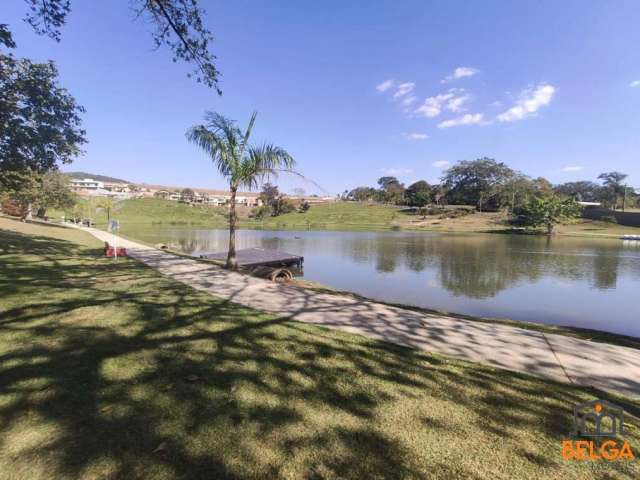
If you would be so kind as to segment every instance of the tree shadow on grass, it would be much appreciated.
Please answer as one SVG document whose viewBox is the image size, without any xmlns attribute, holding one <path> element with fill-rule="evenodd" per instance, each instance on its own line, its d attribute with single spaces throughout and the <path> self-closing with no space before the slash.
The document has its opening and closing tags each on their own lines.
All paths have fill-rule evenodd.
<svg viewBox="0 0 640 480">
<path fill-rule="evenodd" d="M 567 467 L 589 479 L 590 471 L 558 463 L 557 445 L 569 433 L 571 406 L 587 398 L 584 391 L 565 385 L 417 352 L 410 349 L 255 312 L 169 280 L 129 259 L 116 264 L 61 241 L 49 245 L 24 243 L 21 252 L 0 259 L 11 280 L 0 284 L 2 303 L 0 326 L 0 469 L 17 478 L 492 478 L 499 467 L 516 479 L 509 462 L 526 465 L 525 475 L 565 479 Z M 638 468 L 622 464 L 595 467 L 594 473 L 633 476 Z M 486 456 L 490 442 L 502 445 L 502 458 Z M 451 451 L 465 452 L 449 462 L 442 459 Z M 464 462 L 466 458 L 483 458 L 478 462 Z M 637 419 L 631 420 L 637 434 Z M 525 439 L 530 448 L 520 447 Z"/>
<path fill-rule="evenodd" d="M 38 235 L 29 235 L 1 228 L 0 229 L 0 246 L 2 249 L 2 254 L 15 254 L 46 255 L 50 254 L 57 255 L 74 255 L 80 252 L 86 252 L 88 248 L 68 240 L 48 236 Z M 97 252 L 99 250 L 94 248 L 89 250 Z M 68 232 L 67 227 L 62 231 Z M 48 225 L 47 228 L 53 228 L 53 226 Z"/>
</svg>

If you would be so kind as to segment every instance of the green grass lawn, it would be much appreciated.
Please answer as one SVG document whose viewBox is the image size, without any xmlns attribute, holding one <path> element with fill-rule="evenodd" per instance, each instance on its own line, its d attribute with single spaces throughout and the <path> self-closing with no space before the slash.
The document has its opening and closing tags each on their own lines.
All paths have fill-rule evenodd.
<svg viewBox="0 0 640 480">
<path fill-rule="evenodd" d="M 387 205 L 371 204 L 364 202 L 330 202 L 332 203 L 315 204 L 306 212 L 302 213 L 294 212 L 275 217 L 271 217 L 264 220 L 264 225 L 270 227 L 333 227 L 356 228 L 360 227 L 371 228 L 390 228 L 394 222 L 410 218 L 407 214 L 402 213 L 399 208 Z"/>
<path fill-rule="evenodd" d="M 246 207 L 239 207 L 239 227 L 244 228 L 358 230 L 375 230 L 396 229 L 426 231 L 459 232 L 507 232 L 511 228 L 505 221 L 508 217 L 503 213 L 475 213 L 455 218 L 442 218 L 438 215 L 429 216 L 425 219 L 421 216 L 391 205 L 371 204 L 367 202 L 330 202 L 314 205 L 305 213 L 294 212 L 276 217 L 268 217 L 262 220 L 247 218 L 251 209 Z M 209 226 L 217 228 L 227 228 L 226 207 L 192 206 L 174 201 L 152 198 L 142 198 L 117 201 L 110 217 L 120 220 L 122 226 L 149 225 L 180 225 Z M 575 235 L 609 235 L 638 234 L 640 228 L 622 226 L 605 222 L 596 222 L 587 220 L 568 225 L 559 225 L 556 230 L 558 234 Z M 91 217 L 99 228 L 104 228 L 107 223 L 106 210 L 97 207 L 97 199 L 80 198 L 80 203 L 88 207 L 85 215 Z M 58 221 L 61 215 L 71 216 L 71 211 L 49 210 L 48 216 Z"/>
<path fill-rule="evenodd" d="M 582 220 L 572 224 L 557 226 L 557 232 L 564 235 L 587 236 L 605 236 L 640 235 L 640 228 L 638 227 L 626 226 L 608 222 L 588 220 Z"/>
<path fill-rule="evenodd" d="M 455 218 L 440 218 L 442 215 L 431 215 L 424 218 L 420 215 L 405 211 L 401 208 L 389 205 L 372 204 L 367 202 L 333 202 L 314 205 L 305 213 L 295 212 L 265 219 L 261 225 L 267 228 L 310 229 L 318 228 L 322 229 L 349 230 L 367 229 L 374 230 L 393 229 L 450 232 L 509 232 L 512 228 L 506 221 L 508 217 L 504 212 L 476 212 Z M 608 235 L 639 234 L 640 228 L 588 220 L 579 220 L 570 224 L 557 226 L 556 230 L 559 235 Z"/>
<path fill-rule="evenodd" d="M 638 479 L 640 474 L 639 462 L 561 462 L 561 443 L 571 432 L 571 407 L 595 394 L 571 386 L 414 351 L 253 311 L 215 298 L 164 277 L 133 260 L 101 258 L 100 243 L 81 232 L 52 226 L 25 224 L 0 218 L 0 477 L 4 479 L 133 478 L 261 478 L 320 479 L 331 478 L 530 479 Z M 601 394 L 626 409 L 628 437 L 635 452 L 640 455 L 640 403 Z"/>
<path fill-rule="evenodd" d="M 155 224 L 178 225 L 226 225 L 227 220 L 224 215 L 224 209 L 204 206 L 191 206 L 187 204 L 174 201 L 152 198 L 141 198 L 139 199 L 131 199 L 114 202 L 114 207 L 111 213 L 111 218 L 117 219 L 123 224 Z M 80 204 L 87 206 L 87 215 L 99 227 L 104 227 L 107 223 L 107 211 L 101 208 L 96 208 L 98 201 L 94 198 L 80 198 Z M 52 210 L 47 212 L 48 216 L 57 221 L 63 215 L 70 219 L 73 212 Z"/>
</svg>

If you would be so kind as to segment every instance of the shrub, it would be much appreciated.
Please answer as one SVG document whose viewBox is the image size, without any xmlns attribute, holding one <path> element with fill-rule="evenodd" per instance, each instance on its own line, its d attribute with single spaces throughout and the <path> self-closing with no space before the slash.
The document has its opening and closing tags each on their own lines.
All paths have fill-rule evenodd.
<svg viewBox="0 0 640 480">
<path fill-rule="evenodd" d="M 23 215 L 24 211 L 24 205 L 19 202 L 14 200 L 7 199 L 1 202 L 0 208 L 0 212 L 1 211 L 6 214 L 11 216 L 15 216 L 19 217 Z"/>
<path fill-rule="evenodd" d="M 295 210 L 294 204 L 287 198 L 283 195 L 280 195 L 272 202 L 271 207 L 271 215 L 275 217 L 284 214 L 289 213 Z"/>
<path fill-rule="evenodd" d="M 580 206 L 572 199 L 564 199 L 556 195 L 541 197 L 533 197 L 524 205 L 513 211 L 518 218 L 518 223 L 528 228 L 545 228 L 548 234 L 552 234 L 556 224 L 571 220 L 579 215 L 581 210 Z"/>
<path fill-rule="evenodd" d="M 310 208 L 310 204 L 306 201 L 302 201 L 300 205 L 299 206 L 298 211 L 301 213 L 307 212 Z"/>
<path fill-rule="evenodd" d="M 262 205 L 253 209 L 250 214 L 249 217 L 254 218 L 259 220 L 263 219 L 271 214 L 271 209 L 270 207 L 266 205 Z"/>
</svg>

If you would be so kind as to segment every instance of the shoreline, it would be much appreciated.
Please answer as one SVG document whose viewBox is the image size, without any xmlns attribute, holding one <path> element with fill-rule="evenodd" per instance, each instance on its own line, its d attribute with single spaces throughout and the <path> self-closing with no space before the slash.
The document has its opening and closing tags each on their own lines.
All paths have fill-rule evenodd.
<svg viewBox="0 0 640 480">
<path fill-rule="evenodd" d="M 586 387 L 638 395 L 638 385 L 633 365 L 639 361 L 640 349 L 607 342 L 590 341 L 570 336 L 491 322 L 464 320 L 458 316 L 438 315 L 366 300 L 356 296 L 316 291 L 291 284 L 281 284 L 231 271 L 190 258 L 182 258 L 167 252 L 122 239 L 122 246 L 129 248 L 129 255 L 151 267 L 163 275 L 227 301 L 286 319 L 350 333 L 356 333 L 375 340 L 479 363 L 497 368 L 528 373 Z M 80 228 L 105 242 L 109 239 L 109 235 L 98 229 Z M 609 361 L 605 369 L 595 358 Z M 584 357 L 584 351 L 592 352 L 591 358 Z M 611 362 L 625 368 L 613 369 Z"/>
<path fill-rule="evenodd" d="M 379 303 L 385 305 L 410 311 L 422 313 L 429 315 L 441 315 L 463 320 L 474 321 L 483 323 L 505 325 L 543 333 L 562 335 L 595 342 L 640 349 L 640 337 L 593 329 L 563 325 L 554 325 L 514 319 L 494 317 L 485 317 L 407 304 L 390 302 L 369 297 L 353 292 L 335 289 L 317 282 L 305 280 L 294 279 L 290 284 L 299 288 L 308 289 L 319 293 L 351 296 L 355 299 Z"/>
<path fill-rule="evenodd" d="M 599 330 L 563 325 L 553 325 L 524 320 L 518 320 L 506 318 L 476 316 L 458 312 L 387 301 L 365 296 L 348 290 L 341 290 L 313 281 L 295 278 L 287 285 L 322 294 L 349 296 L 357 300 L 367 301 L 415 312 L 433 315 L 444 315 L 458 319 L 483 323 L 516 327 L 543 333 L 563 335 L 569 337 L 631 348 L 640 349 L 640 337 Z M 199 258 L 187 253 L 169 248 L 165 249 L 157 249 L 157 244 L 153 244 L 132 236 L 118 232 L 117 236 L 126 240 L 139 243 L 158 251 L 165 252 L 179 257 L 196 261 L 203 264 L 213 265 L 224 268 L 223 263 Z M 516 234 L 509 232 L 430 231 L 424 230 L 417 231 L 402 230 L 411 233 L 429 233 L 462 235 L 495 234 Z M 30 223 L 71 228 L 78 228 L 74 224 L 47 222 L 34 219 Z M 268 228 L 252 228 L 247 230 L 282 231 L 303 232 L 308 230 L 279 230 Z M 587 237 L 590 235 L 575 235 L 559 234 L 556 236 L 579 237 Z M 391 229 L 385 231 L 375 230 L 359 230 L 369 232 L 390 233 Z M 331 231 L 340 232 L 346 230 L 314 230 L 318 231 Z M 251 276 L 250 272 L 239 272 L 244 275 Z M 105 231 L 100 225 L 94 228 Z M 607 239 L 619 238 L 608 235 Z M 186 227 L 194 227 L 194 224 Z"/>
<path fill-rule="evenodd" d="M 373 302 L 410 311 L 432 315 L 442 315 L 459 319 L 491 324 L 510 326 L 543 333 L 563 335 L 574 338 L 608 344 L 633 348 L 640 350 L 640 337 L 601 330 L 563 325 L 554 325 L 524 320 L 517 320 L 508 318 L 476 316 L 458 312 L 387 301 L 363 295 L 347 290 L 341 290 L 310 280 L 299 279 L 295 278 L 288 285 L 298 288 L 324 294 L 349 296 L 357 300 Z M 224 262 L 202 259 L 187 253 L 168 248 L 159 250 L 155 245 L 131 236 L 118 233 L 118 236 L 130 241 L 138 242 L 159 251 L 165 252 L 180 257 L 196 261 L 203 264 L 214 265 L 224 269 Z M 474 235 L 488 232 L 460 232 L 464 234 Z M 248 272 L 239 271 L 244 275 L 253 276 Z M 438 233 L 452 233 L 459 234 L 459 232 L 434 232 Z"/>
<path fill-rule="evenodd" d="M 307 232 L 311 231 L 320 232 L 350 232 L 395 233 L 403 232 L 410 233 L 450 234 L 463 235 L 485 234 L 490 235 L 512 235 L 555 238 L 562 237 L 596 238 L 607 239 L 621 239 L 624 233 L 604 233 L 572 231 L 568 232 L 559 231 L 549 235 L 543 232 L 528 231 L 516 229 L 500 229 L 478 230 L 423 228 L 413 228 L 393 226 L 372 225 L 368 226 L 343 224 L 313 224 L 308 228 L 303 224 L 290 224 L 274 226 L 265 226 L 249 224 L 239 222 L 236 230 Z M 229 228 L 227 224 L 219 224 L 159 222 L 152 223 L 128 223 L 129 226 L 156 228 L 164 228 L 171 227 L 188 229 L 225 230 Z M 92 227 L 105 230 L 107 224 L 97 223 Z"/>
</svg>

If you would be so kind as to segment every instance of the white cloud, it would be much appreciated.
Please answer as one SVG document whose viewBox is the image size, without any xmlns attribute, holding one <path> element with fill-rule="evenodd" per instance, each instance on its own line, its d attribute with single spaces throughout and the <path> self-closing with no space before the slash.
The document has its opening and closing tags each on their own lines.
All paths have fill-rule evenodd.
<svg viewBox="0 0 640 480">
<path fill-rule="evenodd" d="M 584 169 L 584 167 L 582 166 L 566 166 L 561 169 L 564 172 L 569 172 L 580 171 Z"/>
<path fill-rule="evenodd" d="M 400 105 L 406 109 L 404 110 L 408 110 L 411 105 L 413 105 L 417 99 L 418 98 L 414 95 L 407 95 L 400 101 Z"/>
<path fill-rule="evenodd" d="M 466 77 L 470 77 L 480 72 L 479 70 L 469 67 L 457 67 L 452 74 L 444 78 L 440 83 L 446 83 L 450 81 Z"/>
<path fill-rule="evenodd" d="M 376 90 L 380 92 L 384 92 L 391 88 L 394 84 L 394 80 L 390 79 L 383 82 L 376 86 Z"/>
<path fill-rule="evenodd" d="M 439 160 L 441 161 L 436 161 L 432 163 L 432 166 L 436 168 L 440 168 L 443 169 L 449 166 L 450 164 L 450 162 L 445 160 Z"/>
<path fill-rule="evenodd" d="M 394 80 L 390 79 L 376 86 L 376 89 L 380 92 L 385 92 L 394 88 L 393 98 L 402 108 L 406 112 L 410 112 L 414 103 L 416 102 L 417 98 L 412 92 L 413 92 L 416 86 L 414 82 L 404 82 L 399 84 Z"/>
<path fill-rule="evenodd" d="M 466 114 L 461 117 L 444 121 L 437 125 L 438 128 L 449 128 L 463 125 L 476 124 L 481 123 L 483 119 L 483 114 L 479 113 L 474 114 Z"/>
<path fill-rule="evenodd" d="M 429 135 L 428 135 L 424 133 L 409 133 L 404 136 L 409 140 L 425 140 L 429 138 Z"/>
<path fill-rule="evenodd" d="M 633 80 L 629 85 L 629 87 L 635 88 L 633 87 L 639 87 L 640 85 L 640 80 Z"/>
<path fill-rule="evenodd" d="M 400 98 L 410 93 L 414 90 L 415 86 L 415 83 L 411 82 L 404 82 L 406 83 L 399 84 L 395 93 L 394 94 L 393 98 L 396 99 Z"/>
<path fill-rule="evenodd" d="M 387 175 L 394 176 L 401 176 L 406 175 L 413 174 L 414 170 L 409 168 L 383 168 L 379 171 Z"/>
<path fill-rule="evenodd" d="M 551 85 L 547 84 L 541 84 L 536 87 L 527 88 L 521 93 L 519 99 L 513 107 L 497 116 L 497 120 L 504 122 L 511 122 L 521 120 L 535 114 L 540 107 L 548 105 L 551 101 L 555 92 L 555 88 Z"/>
<path fill-rule="evenodd" d="M 448 101 L 447 105 L 447 109 L 453 112 L 460 112 L 464 111 L 463 104 L 471 99 L 471 95 L 461 95 L 463 96 L 455 97 Z"/>
<path fill-rule="evenodd" d="M 445 109 L 455 112 L 459 112 L 464 111 L 463 104 L 470 100 L 471 96 L 465 93 L 464 94 L 464 89 L 451 89 L 445 93 L 441 93 L 435 96 L 428 97 L 420 107 L 415 112 L 427 117 L 434 117 L 440 114 Z"/>
<path fill-rule="evenodd" d="M 440 114 L 444 106 L 447 101 L 455 96 L 451 93 L 444 94 L 439 94 L 435 96 L 429 97 L 425 100 L 424 104 L 417 109 L 416 112 L 423 115 L 427 117 L 434 117 Z"/>
</svg>

